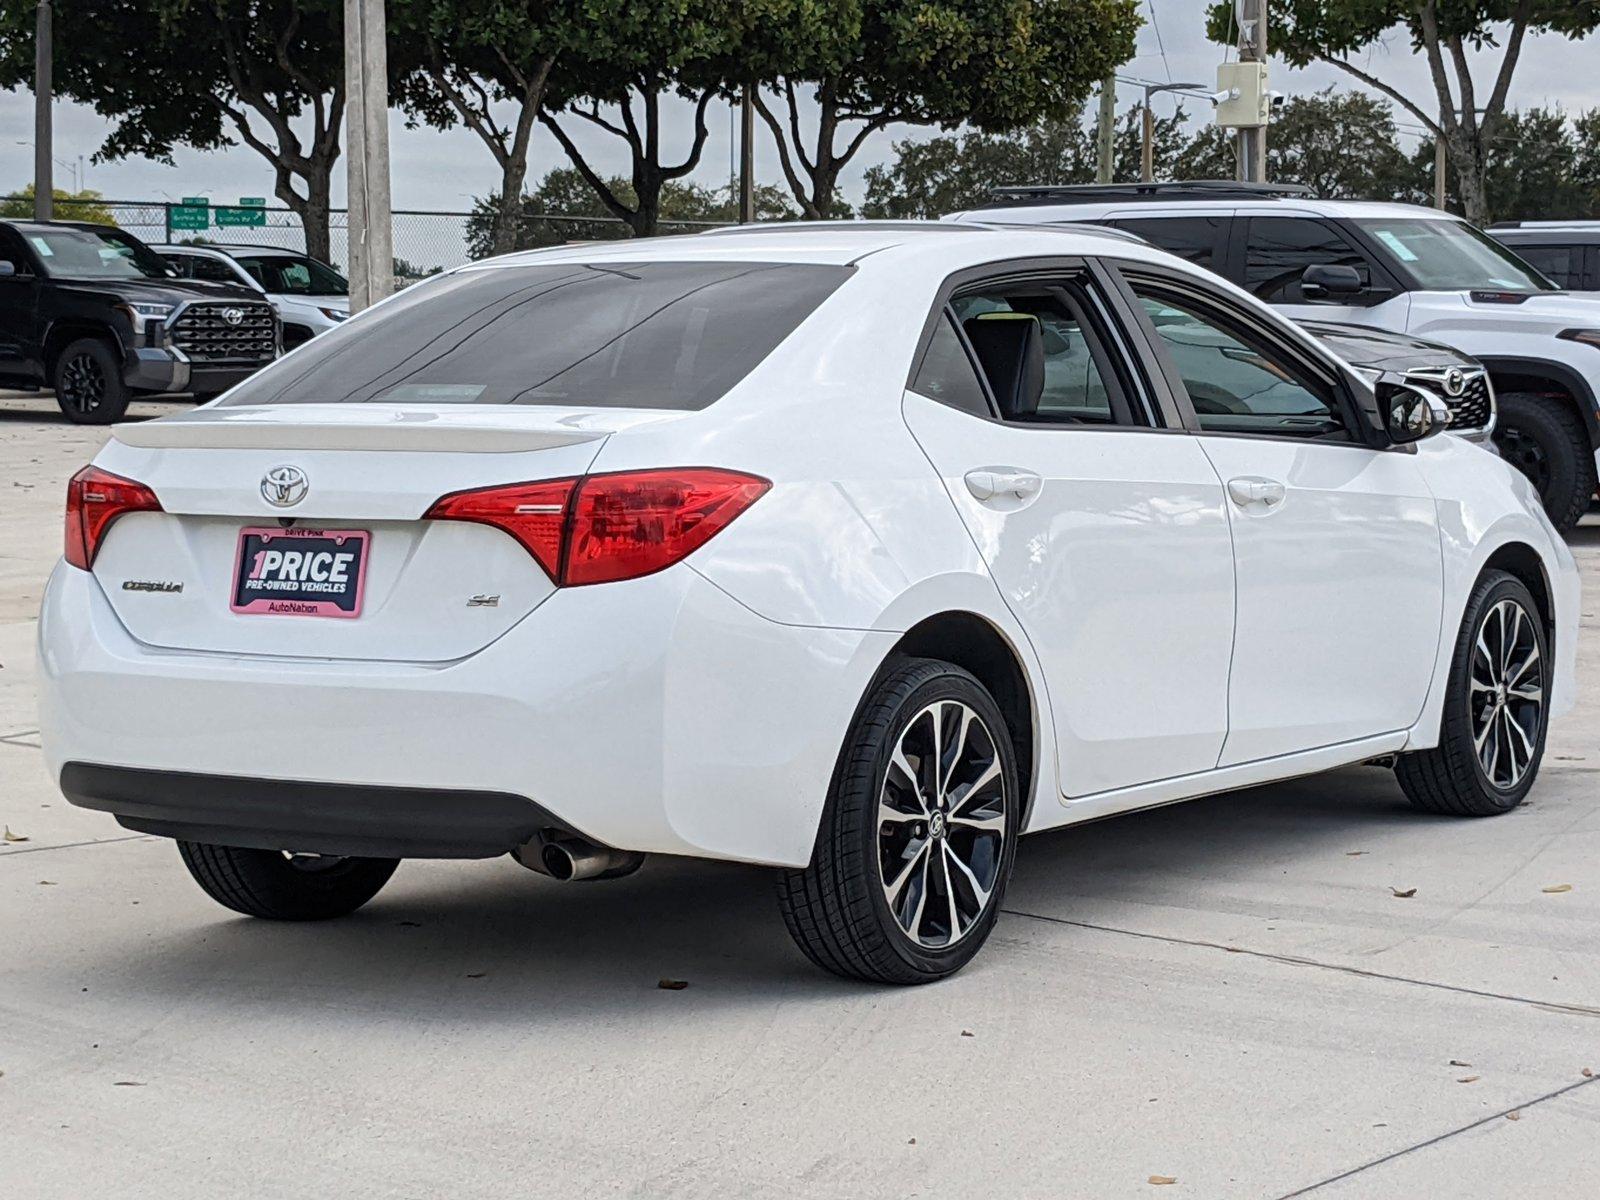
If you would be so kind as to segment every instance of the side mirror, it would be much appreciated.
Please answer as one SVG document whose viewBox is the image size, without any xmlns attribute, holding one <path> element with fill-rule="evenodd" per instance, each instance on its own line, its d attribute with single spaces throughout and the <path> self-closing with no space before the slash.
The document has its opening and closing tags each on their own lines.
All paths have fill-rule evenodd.
<svg viewBox="0 0 1600 1200">
<path fill-rule="evenodd" d="M 1308 300 L 1355 296 L 1365 289 L 1359 272 L 1349 265 L 1315 264 L 1305 269 L 1301 277 L 1301 294 Z"/>
<path fill-rule="evenodd" d="M 1390 442 L 1399 445 L 1414 443 L 1448 429 L 1451 419 L 1449 410 L 1440 398 L 1431 393 L 1408 384 L 1380 381 L 1376 389 L 1381 413 Z"/>
<path fill-rule="evenodd" d="M 0 277 L 14 277 L 18 274 L 15 264 L 7 260 L 0 260 Z"/>
</svg>

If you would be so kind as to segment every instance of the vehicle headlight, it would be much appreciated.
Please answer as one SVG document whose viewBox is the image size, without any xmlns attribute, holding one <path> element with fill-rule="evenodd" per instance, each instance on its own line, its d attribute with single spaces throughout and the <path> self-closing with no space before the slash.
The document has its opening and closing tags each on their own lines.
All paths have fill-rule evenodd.
<svg viewBox="0 0 1600 1200">
<path fill-rule="evenodd" d="M 135 302 L 118 306 L 129 316 L 130 322 L 136 335 L 141 335 L 148 329 L 161 323 L 173 312 L 174 306 L 170 304 Z"/>
<path fill-rule="evenodd" d="M 348 319 L 349 313 L 346 311 L 330 308 L 319 308 L 319 311 L 327 318 L 334 321 L 342 321 Z"/>
<path fill-rule="evenodd" d="M 1575 329 L 1562 330 L 1558 335 L 1560 338 L 1581 343 L 1600 348 L 1600 329 Z"/>
</svg>

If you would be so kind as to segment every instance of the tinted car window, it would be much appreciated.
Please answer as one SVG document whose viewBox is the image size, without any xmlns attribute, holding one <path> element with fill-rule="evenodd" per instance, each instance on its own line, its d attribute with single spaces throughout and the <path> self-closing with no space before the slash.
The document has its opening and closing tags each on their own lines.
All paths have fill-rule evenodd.
<svg viewBox="0 0 1600 1200">
<path fill-rule="evenodd" d="M 1136 234 L 1152 244 L 1205 268 L 1215 269 L 1219 243 L 1224 229 L 1225 221 L 1222 217 L 1158 217 L 1117 219 L 1110 224 Z"/>
<path fill-rule="evenodd" d="M 193 268 L 185 273 L 196 279 L 223 282 L 239 286 L 244 284 L 228 263 L 202 256 L 185 256 Z"/>
<path fill-rule="evenodd" d="M 1055 293 L 1033 294 L 976 293 L 956 298 L 952 305 L 963 320 L 1008 319 L 1019 314 L 1036 319 L 1040 326 L 1044 355 L 1044 385 L 1035 419 L 1042 422 L 1069 423 L 1112 423 L 1114 419 L 1109 394 L 1093 355 L 1079 315 Z"/>
<path fill-rule="evenodd" d="M 976 369 L 952 323 L 951 315 L 947 312 L 940 318 L 911 388 L 918 393 L 972 414 L 987 417 L 991 415 L 989 403 Z"/>
<path fill-rule="evenodd" d="M 1249 433 L 1277 436 L 1326 437 L 1345 434 L 1345 426 L 1329 389 L 1292 367 L 1281 354 L 1234 331 L 1228 323 L 1176 297 L 1153 293 L 1136 284 L 1135 288 L 1159 336 L 1164 340 L 1186 389 L 1202 430 L 1210 432 Z"/>
<path fill-rule="evenodd" d="M 715 401 L 759 363 L 850 275 L 850 267 L 742 262 L 606 262 L 470 269 L 417 284 L 374 310 L 321 335 L 232 390 L 224 403 L 231 406 L 290 403 L 485 404 L 701 409 Z"/>
<path fill-rule="evenodd" d="M 348 295 L 348 281 L 336 271 L 317 260 L 307 257 L 283 255 L 252 255 L 235 253 L 233 257 L 270 294 Z"/>
<path fill-rule="evenodd" d="M 1299 303 L 1304 301 L 1300 278 L 1307 267 L 1315 265 L 1341 265 L 1356 268 L 1364 287 L 1371 287 L 1371 267 L 1363 255 L 1331 226 L 1316 220 L 1280 217 L 1252 218 L 1248 226 L 1244 286 L 1263 301 L 1275 303 Z"/>
<path fill-rule="evenodd" d="M 1517 254 L 1559 286 L 1565 288 L 1578 288 L 1582 286 L 1582 247 L 1544 246 L 1521 244 L 1514 244 L 1513 248 Z"/>
</svg>

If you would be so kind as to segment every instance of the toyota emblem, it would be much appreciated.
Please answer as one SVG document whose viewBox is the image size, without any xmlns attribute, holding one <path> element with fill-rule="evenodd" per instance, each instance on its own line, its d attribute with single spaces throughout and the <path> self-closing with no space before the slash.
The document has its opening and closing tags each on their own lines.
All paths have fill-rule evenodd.
<svg viewBox="0 0 1600 1200">
<path fill-rule="evenodd" d="M 1452 398 L 1459 397 L 1463 394 L 1465 387 L 1465 375 L 1461 369 L 1453 367 L 1446 372 L 1443 382 L 1444 389 L 1447 395 Z"/>
<path fill-rule="evenodd" d="M 306 495 L 309 489 L 308 477 L 300 468 L 290 465 L 281 465 L 268 470 L 261 481 L 260 490 L 265 501 L 277 507 L 290 507 L 300 502 Z"/>
<path fill-rule="evenodd" d="M 222 313 L 222 318 L 229 326 L 237 326 L 241 324 L 244 318 L 244 313 L 240 308 L 234 307 L 226 308 Z"/>
</svg>

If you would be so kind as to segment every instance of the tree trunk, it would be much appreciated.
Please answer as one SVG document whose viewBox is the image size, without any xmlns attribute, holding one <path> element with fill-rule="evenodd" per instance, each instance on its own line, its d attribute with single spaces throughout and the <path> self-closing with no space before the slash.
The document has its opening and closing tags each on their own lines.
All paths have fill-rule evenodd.
<svg viewBox="0 0 1600 1200">
<path fill-rule="evenodd" d="M 511 253 L 520 248 L 520 238 L 523 222 L 523 193 L 527 170 L 526 154 L 512 157 L 503 168 L 500 201 L 493 220 L 491 232 L 491 256 Z"/>
<path fill-rule="evenodd" d="M 1482 227 L 1490 222 L 1491 214 L 1487 190 L 1487 162 L 1483 147 L 1460 129 L 1445 139 L 1449 165 L 1455 176 L 1457 191 L 1466 219 L 1473 224 Z"/>
<path fill-rule="evenodd" d="M 297 210 L 304 228 L 307 255 L 325 262 L 331 262 L 330 210 L 331 178 L 335 158 L 318 156 L 312 159 L 310 171 L 306 175 L 307 193 Z"/>
</svg>

